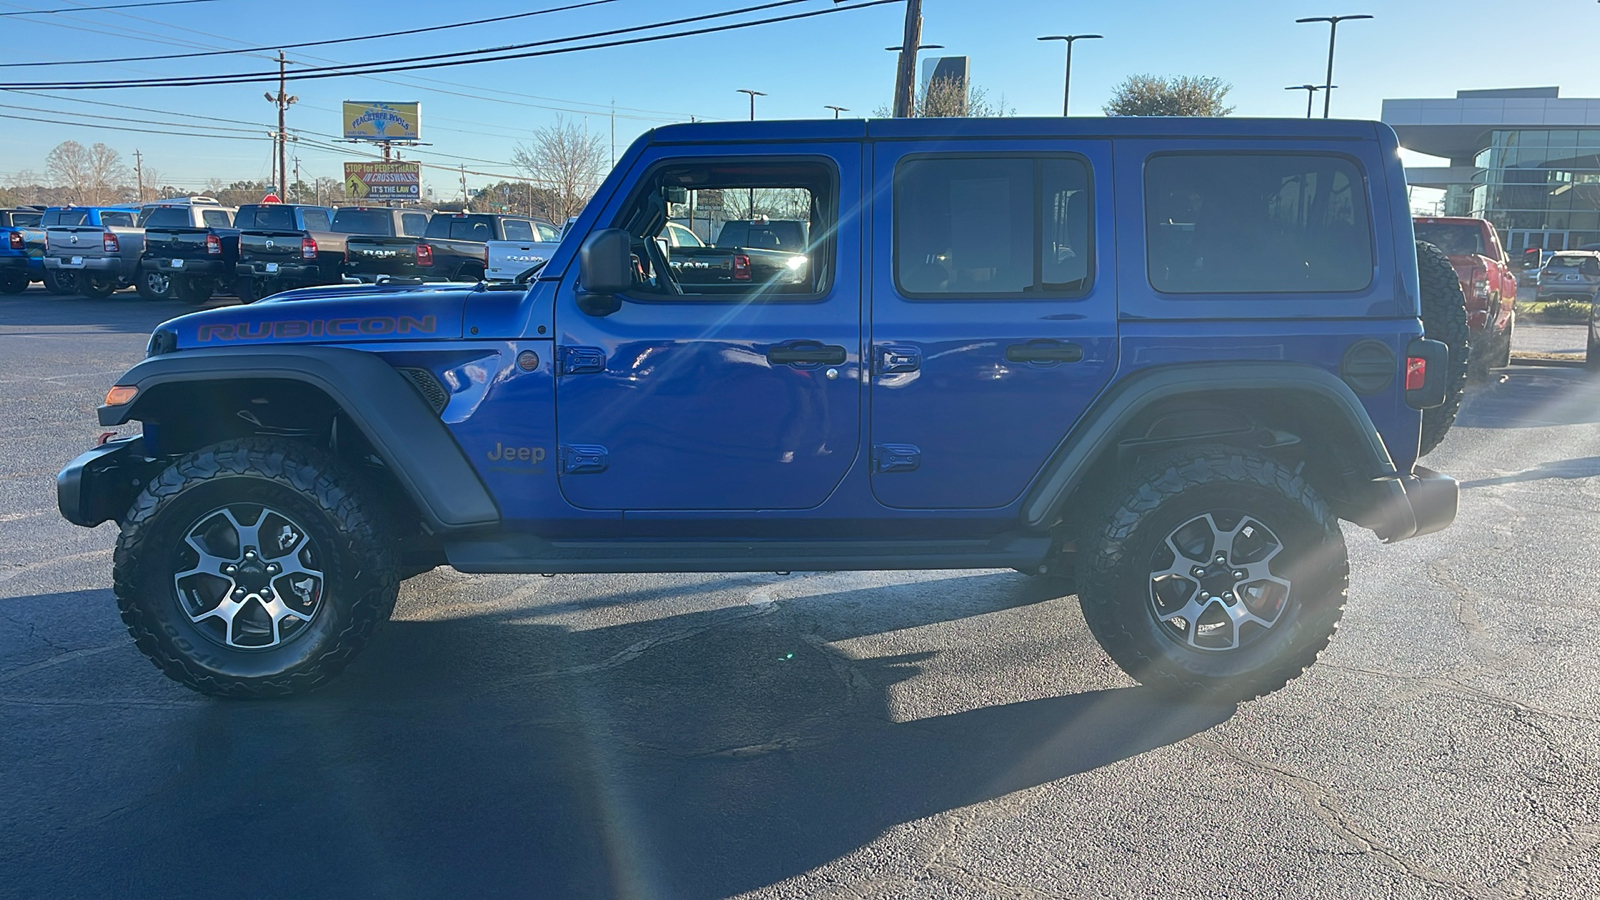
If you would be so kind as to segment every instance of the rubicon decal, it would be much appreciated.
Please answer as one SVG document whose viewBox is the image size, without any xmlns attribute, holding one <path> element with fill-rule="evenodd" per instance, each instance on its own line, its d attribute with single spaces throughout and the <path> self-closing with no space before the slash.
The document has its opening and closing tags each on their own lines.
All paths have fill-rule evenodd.
<svg viewBox="0 0 1600 900">
<path fill-rule="evenodd" d="M 202 342 L 300 338 L 305 337 L 349 337 L 382 335 L 433 334 L 437 332 L 436 316 L 377 316 L 248 323 L 218 323 L 201 325 L 198 330 L 197 341 Z"/>
</svg>

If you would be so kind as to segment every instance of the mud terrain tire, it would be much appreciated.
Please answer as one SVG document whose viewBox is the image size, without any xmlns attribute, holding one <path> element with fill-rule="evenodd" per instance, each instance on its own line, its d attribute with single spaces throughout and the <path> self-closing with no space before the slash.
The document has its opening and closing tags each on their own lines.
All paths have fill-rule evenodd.
<svg viewBox="0 0 1600 900">
<path fill-rule="evenodd" d="M 1444 404 L 1424 411 L 1419 455 L 1426 455 L 1439 445 L 1454 423 L 1463 400 L 1469 365 L 1469 355 L 1479 349 L 1469 347 L 1469 332 L 1464 297 L 1459 280 L 1446 255 L 1434 245 L 1418 241 L 1416 246 L 1421 298 L 1421 316 L 1426 337 L 1446 344 L 1450 353 Z"/>
</svg>

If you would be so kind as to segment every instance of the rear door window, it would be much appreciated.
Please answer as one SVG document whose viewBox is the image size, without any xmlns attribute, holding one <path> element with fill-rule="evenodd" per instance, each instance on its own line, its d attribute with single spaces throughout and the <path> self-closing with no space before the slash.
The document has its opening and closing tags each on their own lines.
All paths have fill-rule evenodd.
<svg viewBox="0 0 1600 900">
<path fill-rule="evenodd" d="M 906 297 L 1018 298 L 1069 295 L 1086 291 L 1092 278 L 1091 213 L 1088 165 L 1077 157 L 913 157 L 900 164 L 895 177 L 895 272 L 899 291 Z"/>
<path fill-rule="evenodd" d="M 202 211 L 202 223 L 209 228 L 227 228 L 232 226 L 232 217 L 228 211 L 220 209 L 207 209 Z"/>
<path fill-rule="evenodd" d="M 1334 155 L 1257 153 L 1229 154 L 1160 155 L 1148 159 L 1145 168 L 1147 267 L 1150 283 L 1157 291 L 1174 294 L 1360 292 L 1372 283 L 1374 259 L 1365 180 L 1355 161 Z"/>
</svg>

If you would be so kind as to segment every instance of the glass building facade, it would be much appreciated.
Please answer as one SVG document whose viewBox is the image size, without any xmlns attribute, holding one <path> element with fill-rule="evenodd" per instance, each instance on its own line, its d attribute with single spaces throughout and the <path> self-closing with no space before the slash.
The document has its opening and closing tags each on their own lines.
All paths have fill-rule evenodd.
<svg viewBox="0 0 1600 900">
<path fill-rule="evenodd" d="M 1469 193 L 1465 185 L 1447 188 L 1445 204 L 1449 214 L 1481 216 L 1494 223 L 1511 253 L 1531 245 L 1551 249 L 1571 249 L 1600 241 L 1600 128 L 1490 130 L 1485 146 L 1473 157 L 1473 182 Z"/>
</svg>

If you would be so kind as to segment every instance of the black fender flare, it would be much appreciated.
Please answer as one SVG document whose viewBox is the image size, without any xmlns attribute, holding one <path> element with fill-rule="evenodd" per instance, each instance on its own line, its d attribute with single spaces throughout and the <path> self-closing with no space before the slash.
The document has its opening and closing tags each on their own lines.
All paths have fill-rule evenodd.
<svg viewBox="0 0 1600 900">
<path fill-rule="evenodd" d="M 1296 395 L 1316 405 L 1323 422 L 1345 432 L 1349 464 L 1368 478 L 1372 488 L 1346 502 L 1330 497 L 1340 516 L 1382 532 L 1395 530 L 1377 519 L 1373 511 L 1387 507 L 1394 491 L 1383 483 L 1397 483 L 1401 477 L 1376 427 L 1351 388 L 1331 372 L 1308 365 L 1288 362 L 1266 361 L 1258 362 L 1202 363 L 1155 367 L 1126 377 L 1097 401 L 1052 456 L 1024 500 L 1021 513 L 1028 527 L 1045 527 L 1054 523 L 1095 462 L 1117 452 L 1120 435 L 1139 415 L 1157 403 L 1191 394 L 1269 392 L 1277 396 Z"/>
<path fill-rule="evenodd" d="M 116 384 L 139 389 L 136 395 L 124 405 L 98 407 L 99 423 L 114 427 L 139 418 L 141 405 L 155 387 L 171 384 L 261 380 L 301 382 L 330 397 L 361 431 L 413 501 L 427 526 L 437 534 L 494 526 L 501 520 L 498 507 L 447 426 L 403 375 L 374 353 L 336 347 L 279 345 L 188 350 L 151 357 L 129 369 Z"/>
</svg>

